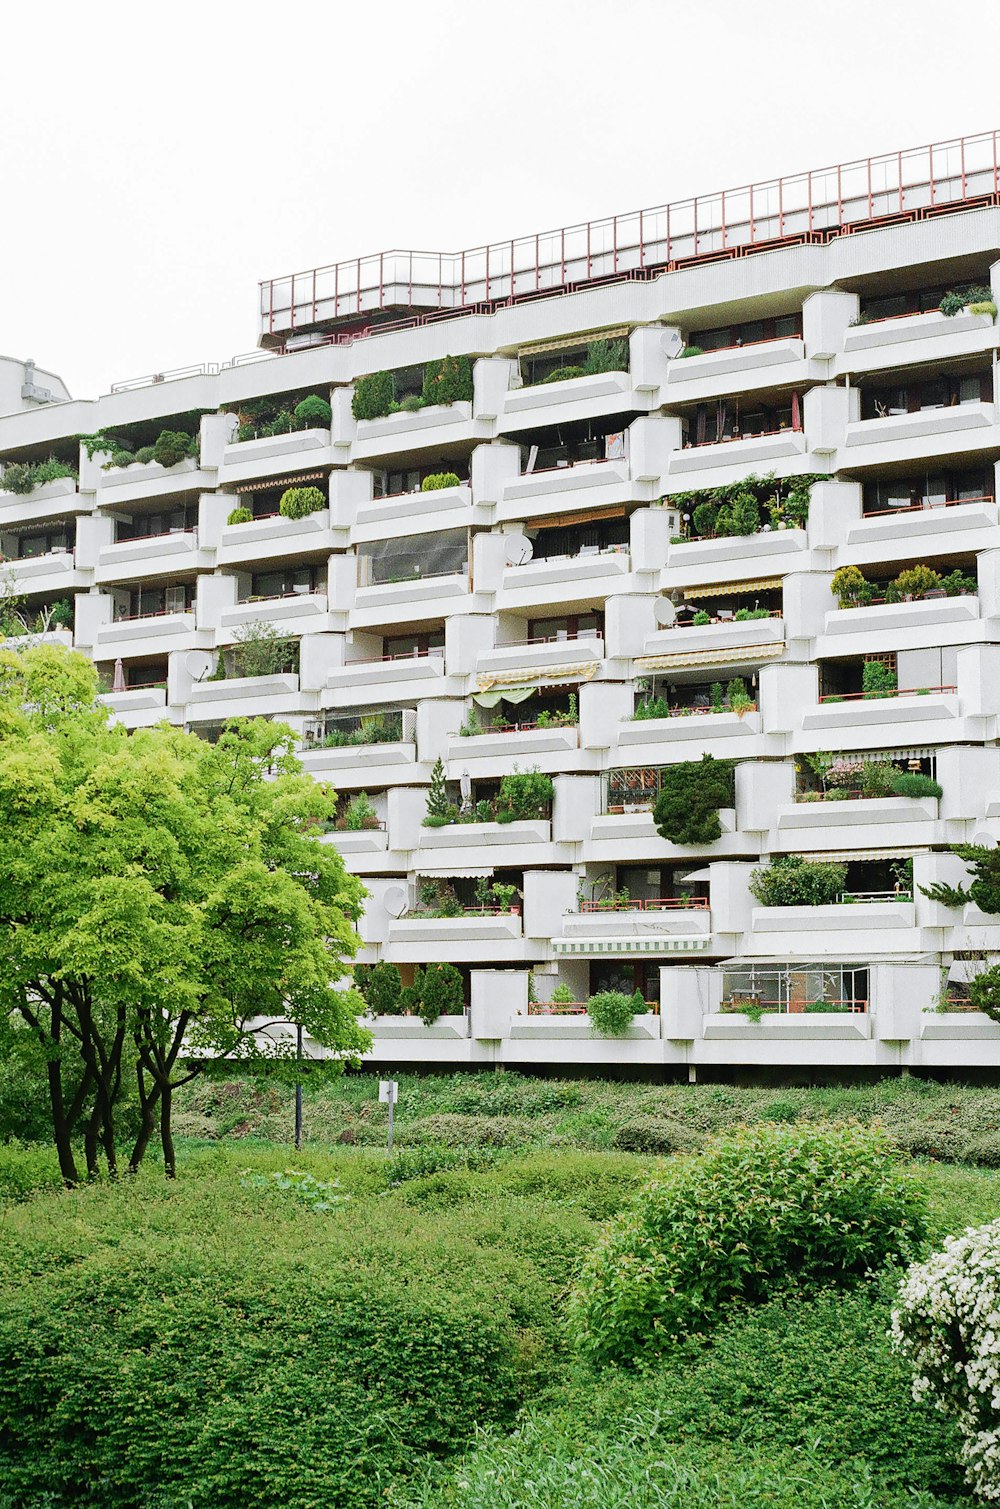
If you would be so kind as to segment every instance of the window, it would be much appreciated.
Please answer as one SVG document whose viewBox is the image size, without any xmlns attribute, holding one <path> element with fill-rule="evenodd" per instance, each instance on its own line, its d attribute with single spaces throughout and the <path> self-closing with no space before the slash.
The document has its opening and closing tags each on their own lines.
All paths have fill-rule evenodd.
<svg viewBox="0 0 1000 1509">
<path fill-rule="evenodd" d="M 692 416 L 685 416 L 685 445 L 697 446 L 781 431 L 801 429 L 801 405 L 798 393 L 776 396 L 772 399 L 751 399 L 744 406 L 739 398 L 726 398 L 698 405 Z"/>
<path fill-rule="evenodd" d="M 359 547 L 358 555 L 359 585 L 363 587 L 423 580 L 427 578 L 466 574 L 468 569 L 468 534 L 466 530 L 453 530 L 413 537 L 366 543 Z"/>
<path fill-rule="evenodd" d="M 135 618 L 190 611 L 194 602 L 194 588 L 187 584 L 173 585 L 160 584 L 151 586 L 140 585 L 116 598 L 115 619 Z"/>
<path fill-rule="evenodd" d="M 623 516 L 619 518 L 606 519 L 560 527 L 538 529 L 533 538 L 533 558 L 537 560 L 566 557 L 570 558 L 612 550 L 628 548 L 630 540 L 629 521 Z"/>
<path fill-rule="evenodd" d="M 64 551 L 72 549 L 72 539 L 70 531 L 65 526 L 21 535 L 17 539 L 17 545 L 15 559 L 33 559 L 57 551 Z"/>
<path fill-rule="evenodd" d="M 426 656 L 437 650 L 443 650 L 445 645 L 445 630 L 441 628 L 417 633 L 385 637 L 383 641 L 383 655 L 387 658 L 401 658 Z"/>
<path fill-rule="evenodd" d="M 156 537 L 174 532 L 181 532 L 196 527 L 198 510 L 196 505 L 166 511 L 140 514 L 129 520 L 118 521 L 116 528 L 116 541 Z"/>
<path fill-rule="evenodd" d="M 723 1006 L 738 1007 L 740 1003 L 759 1005 L 772 1012 L 807 1012 L 811 1006 L 823 1005 L 847 1011 L 864 1012 L 868 1009 L 868 968 L 837 964 L 784 966 L 750 964 L 723 966 Z"/>
<path fill-rule="evenodd" d="M 595 613 L 582 614 L 529 620 L 529 627 L 528 639 L 535 642 L 548 641 L 573 640 L 582 637 L 591 637 L 603 633 L 603 613 Z"/>
<path fill-rule="evenodd" d="M 989 402 L 992 398 L 992 381 L 989 373 L 936 377 L 862 389 L 862 419 L 882 418 L 977 402 Z"/>
<path fill-rule="evenodd" d="M 800 312 L 786 315 L 697 331 L 688 332 L 688 345 L 701 347 L 705 351 L 723 349 L 757 343 L 772 339 L 801 337 L 802 326 Z"/>
<path fill-rule="evenodd" d="M 864 514 L 868 515 L 882 512 L 942 506 L 948 503 L 991 498 L 993 494 L 993 473 L 980 468 L 959 471 L 869 481 L 864 486 Z"/>
</svg>

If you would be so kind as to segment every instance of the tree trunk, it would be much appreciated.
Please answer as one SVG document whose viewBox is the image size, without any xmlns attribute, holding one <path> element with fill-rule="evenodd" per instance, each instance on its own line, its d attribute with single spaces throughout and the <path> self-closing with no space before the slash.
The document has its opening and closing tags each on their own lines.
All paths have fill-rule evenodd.
<svg viewBox="0 0 1000 1509">
<path fill-rule="evenodd" d="M 89 1116 L 84 1136 L 84 1144 L 85 1160 L 88 1179 L 94 1180 L 98 1177 L 100 1172 L 98 1154 L 98 1132 L 101 1121 L 100 1101 L 99 1096 Z"/>
<path fill-rule="evenodd" d="M 173 1180 L 176 1176 L 176 1166 L 171 1124 L 171 1115 L 173 1086 L 167 1083 L 161 1086 L 160 1117 L 160 1132 L 163 1155 L 165 1177 Z"/>
<path fill-rule="evenodd" d="M 65 1113 L 61 1068 L 59 1060 L 50 1060 L 47 1066 L 50 1101 L 52 1114 L 54 1141 L 62 1179 L 67 1187 L 73 1187 L 80 1181 L 72 1149 L 71 1135 L 72 1127 Z"/>
</svg>

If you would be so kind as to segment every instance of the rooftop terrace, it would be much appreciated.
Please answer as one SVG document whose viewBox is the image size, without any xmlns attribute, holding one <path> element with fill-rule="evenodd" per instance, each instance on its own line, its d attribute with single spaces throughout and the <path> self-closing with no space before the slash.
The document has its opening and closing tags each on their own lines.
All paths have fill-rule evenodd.
<svg viewBox="0 0 1000 1509">
<path fill-rule="evenodd" d="M 997 130 L 707 194 L 669 204 L 456 252 L 390 250 L 264 281 L 260 285 L 260 345 L 273 349 L 351 340 L 370 331 L 489 311 L 503 304 L 560 293 L 608 281 L 645 278 L 695 262 L 741 256 L 791 243 L 823 243 L 837 236 L 880 225 L 999 201 Z"/>
</svg>

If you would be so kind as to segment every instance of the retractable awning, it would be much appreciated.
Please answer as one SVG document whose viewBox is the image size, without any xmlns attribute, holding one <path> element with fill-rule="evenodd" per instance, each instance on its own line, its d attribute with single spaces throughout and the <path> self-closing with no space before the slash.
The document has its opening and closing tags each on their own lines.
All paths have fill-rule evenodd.
<svg viewBox="0 0 1000 1509">
<path fill-rule="evenodd" d="M 599 667 L 596 661 L 569 665 L 557 664 L 541 667 L 519 667 L 506 671 L 482 673 L 479 677 L 478 692 L 485 692 L 504 687 L 534 689 L 537 683 L 559 683 L 567 681 L 588 681 L 595 676 Z"/>
<path fill-rule="evenodd" d="M 781 658 L 784 653 L 784 642 L 772 642 L 749 645 L 743 644 L 726 649 L 680 651 L 672 653 L 637 657 L 634 662 L 637 671 L 650 671 L 676 669 L 698 665 L 721 665 L 755 663 Z"/>
<path fill-rule="evenodd" d="M 525 345 L 518 346 L 518 355 L 522 357 L 540 355 L 555 351 L 582 348 L 597 339 L 607 341 L 627 338 L 630 334 L 630 326 L 624 326 L 608 330 L 604 328 L 597 332 L 591 332 Z"/>
<path fill-rule="evenodd" d="M 901 845 L 880 849 L 861 849 L 818 851 L 801 852 L 795 850 L 796 856 L 811 862 L 827 862 L 834 861 L 843 863 L 867 860 L 886 860 L 905 859 L 930 852 L 927 846 L 906 847 Z"/>
<path fill-rule="evenodd" d="M 782 588 L 782 577 L 773 577 L 746 581 L 736 581 L 697 587 L 685 588 L 683 594 L 685 600 L 699 599 L 709 597 L 732 596 L 744 592 L 773 590 Z"/>
<path fill-rule="evenodd" d="M 588 939 L 552 938 L 551 947 L 554 955 L 586 957 L 604 955 L 665 954 L 669 953 L 707 951 L 711 941 L 709 934 L 696 935 L 604 937 Z"/>
<path fill-rule="evenodd" d="M 234 484 L 232 491 L 240 493 L 245 493 L 282 487 L 296 486 L 307 482 L 324 481 L 330 473 L 322 471 L 310 472 L 301 472 L 290 476 L 274 478 L 256 482 Z"/>
</svg>

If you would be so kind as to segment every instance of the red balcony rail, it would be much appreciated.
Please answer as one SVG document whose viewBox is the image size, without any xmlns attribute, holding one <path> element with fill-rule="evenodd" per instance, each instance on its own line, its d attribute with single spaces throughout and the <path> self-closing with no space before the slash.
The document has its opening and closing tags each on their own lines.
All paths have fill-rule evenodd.
<svg viewBox="0 0 1000 1509">
<path fill-rule="evenodd" d="M 993 495 L 983 495 L 975 497 L 970 497 L 935 501 L 925 500 L 891 509 L 871 509 L 864 512 L 863 517 L 867 519 L 912 512 L 920 512 L 932 509 L 953 507 L 971 503 L 985 502 L 990 503 L 996 502 Z"/>
<path fill-rule="evenodd" d="M 260 282 L 260 330 L 264 339 L 294 335 L 296 330 L 394 309 L 425 311 L 400 323 L 411 324 L 492 307 L 499 303 L 563 292 L 577 286 L 645 276 L 692 261 L 733 257 L 791 242 L 823 241 L 875 224 L 922 218 L 949 208 L 989 201 L 999 190 L 997 131 L 899 151 L 711 193 L 668 204 L 451 253 L 390 250 Z M 333 337 L 344 341 L 367 332 L 357 329 Z"/>
<path fill-rule="evenodd" d="M 776 429 L 746 430 L 739 430 L 729 435 L 702 440 L 688 439 L 684 442 L 684 448 L 701 448 L 738 442 L 745 439 L 766 437 L 780 434 L 797 433 L 803 433 L 802 422 L 798 424 L 789 423 L 780 425 Z"/>
<path fill-rule="evenodd" d="M 190 614 L 194 612 L 194 603 L 186 606 L 166 608 L 155 610 L 144 610 L 134 613 L 114 613 L 114 623 L 155 618 L 162 616 L 174 616 L 178 614 Z"/>
<path fill-rule="evenodd" d="M 603 901 L 599 900 L 581 901 L 579 910 L 584 913 L 615 911 L 655 911 L 677 909 L 688 909 L 709 910 L 709 901 L 706 897 L 686 897 L 643 898 Z"/>
<path fill-rule="evenodd" d="M 541 635 L 520 639 L 501 642 L 495 642 L 494 648 L 501 649 L 533 645 L 568 642 L 587 639 L 603 642 L 603 631 L 590 629 L 579 629 L 549 636 Z"/>
<path fill-rule="evenodd" d="M 820 704 L 864 700 L 886 699 L 907 696 L 928 695 L 934 693 L 957 693 L 957 685 L 945 685 L 940 686 L 912 689 L 898 689 L 851 693 L 852 694 L 827 694 L 819 698 Z"/>
<path fill-rule="evenodd" d="M 445 646 L 434 646 L 426 648 L 420 648 L 408 651 L 363 658 L 346 662 L 341 669 L 349 669 L 354 666 L 367 665 L 433 657 L 445 657 Z"/>
<path fill-rule="evenodd" d="M 834 1008 L 863 1015 L 868 1011 L 869 1003 L 866 998 L 837 998 L 815 1003 L 811 1002 L 798 1004 L 791 1003 L 786 1000 L 768 1000 L 752 994 L 730 997 L 721 1004 L 724 1012 L 739 1013 L 747 1007 L 754 1009 L 758 1008 L 779 1014 L 823 1014 L 818 1011 L 809 1012 L 809 1006 L 821 1005 L 825 1011 Z"/>
</svg>

